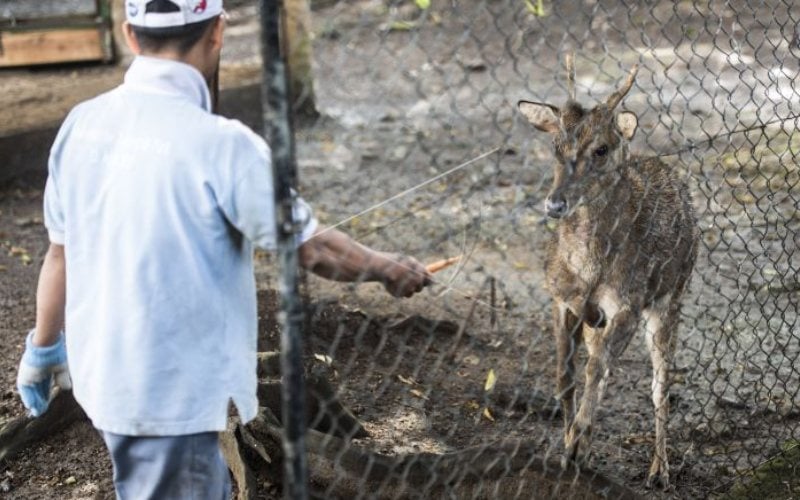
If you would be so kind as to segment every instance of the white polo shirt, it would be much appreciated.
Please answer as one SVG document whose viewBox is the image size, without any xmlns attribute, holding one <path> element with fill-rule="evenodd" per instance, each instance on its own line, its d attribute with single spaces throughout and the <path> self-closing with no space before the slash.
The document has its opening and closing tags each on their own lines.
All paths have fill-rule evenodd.
<svg viewBox="0 0 800 500">
<path fill-rule="evenodd" d="M 265 142 L 241 123 L 211 114 L 208 88 L 201 74 L 189 65 L 155 58 L 137 57 L 126 74 L 123 85 L 74 108 L 62 126 L 51 150 L 45 200 L 45 223 L 52 242 L 65 245 L 67 286 L 66 329 L 68 359 L 76 398 L 98 429 L 124 435 L 174 435 L 225 430 L 229 400 L 233 400 L 242 419 L 248 421 L 257 414 L 256 344 L 257 328 L 256 291 L 252 261 L 252 244 L 271 250 L 275 247 L 274 201 L 269 149 Z M 308 204 L 297 198 L 295 217 L 304 224 L 298 244 L 309 238 L 317 226 Z"/>
</svg>

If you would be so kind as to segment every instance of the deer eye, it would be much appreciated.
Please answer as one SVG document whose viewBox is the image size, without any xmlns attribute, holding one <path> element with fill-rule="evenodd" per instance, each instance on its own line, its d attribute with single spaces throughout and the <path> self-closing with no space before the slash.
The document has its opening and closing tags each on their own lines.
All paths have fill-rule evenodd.
<svg viewBox="0 0 800 500">
<path fill-rule="evenodd" d="M 608 147 L 605 145 L 601 145 L 593 151 L 593 155 L 596 157 L 604 157 L 608 152 Z"/>
</svg>

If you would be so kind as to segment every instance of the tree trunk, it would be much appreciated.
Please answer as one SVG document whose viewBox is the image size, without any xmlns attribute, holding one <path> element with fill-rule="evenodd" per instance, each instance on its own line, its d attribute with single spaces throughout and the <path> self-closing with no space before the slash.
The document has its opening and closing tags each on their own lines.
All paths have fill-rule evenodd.
<svg viewBox="0 0 800 500">
<path fill-rule="evenodd" d="M 0 460 L 10 460 L 20 451 L 41 440 L 64 429 L 76 421 L 86 419 L 85 414 L 75 400 L 70 390 L 58 392 L 50 402 L 48 410 L 44 414 L 37 418 L 27 415 L 18 417 L 5 424 L 0 430 Z"/>
<path fill-rule="evenodd" d="M 290 95 L 292 102 L 292 109 L 298 115 L 308 117 L 317 117 L 319 114 L 316 108 L 312 67 L 313 59 L 311 12 L 308 0 L 284 0 L 284 35 L 283 40 L 287 57 L 290 85 Z"/>
<path fill-rule="evenodd" d="M 102 0 L 110 3 L 111 14 L 111 18 L 113 25 L 113 33 L 115 57 L 117 63 L 121 65 L 127 65 L 133 59 L 134 55 L 127 45 L 123 36 L 122 23 L 126 21 L 125 2 L 118 0 Z"/>
</svg>

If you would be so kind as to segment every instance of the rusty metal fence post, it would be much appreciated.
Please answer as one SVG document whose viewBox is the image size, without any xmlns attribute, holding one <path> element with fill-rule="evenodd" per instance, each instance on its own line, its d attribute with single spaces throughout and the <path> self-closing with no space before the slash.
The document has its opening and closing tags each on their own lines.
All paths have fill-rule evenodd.
<svg viewBox="0 0 800 500">
<path fill-rule="evenodd" d="M 281 0 L 262 0 L 260 4 L 261 10 L 261 19 L 263 74 L 262 93 L 264 129 L 267 134 L 272 153 L 278 253 L 280 272 L 279 280 L 280 302 L 279 322 L 281 327 L 282 414 L 284 433 L 283 441 L 284 461 L 284 497 L 288 499 L 304 499 L 308 497 L 307 486 L 308 468 L 305 450 L 305 389 L 302 358 L 302 334 L 301 329 L 303 312 L 298 289 L 298 257 L 295 244 L 296 228 L 292 210 L 296 172 L 292 122 L 290 113 L 285 52 L 281 46 Z"/>
</svg>

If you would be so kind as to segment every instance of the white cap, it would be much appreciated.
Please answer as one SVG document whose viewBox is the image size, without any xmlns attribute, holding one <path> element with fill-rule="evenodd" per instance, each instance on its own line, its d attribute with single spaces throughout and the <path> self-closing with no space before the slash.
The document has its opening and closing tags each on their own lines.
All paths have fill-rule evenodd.
<svg viewBox="0 0 800 500">
<path fill-rule="evenodd" d="M 200 22 L 221 15 L 223 11 L 223 0 L 122 0 L 125 2 L 127 19 L 132 25 L 147 28 L 160 28 L 180 26 Z"/>
</svg>

